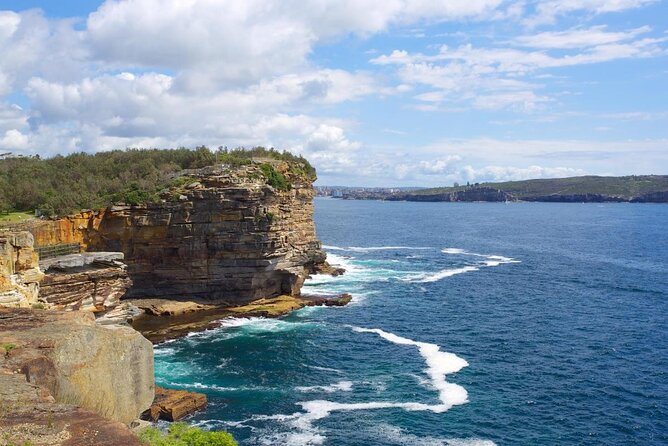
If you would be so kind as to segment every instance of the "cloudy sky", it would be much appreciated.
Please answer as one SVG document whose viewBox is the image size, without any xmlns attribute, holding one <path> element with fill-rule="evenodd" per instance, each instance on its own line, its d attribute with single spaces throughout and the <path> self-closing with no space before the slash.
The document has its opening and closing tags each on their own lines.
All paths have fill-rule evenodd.
<svg viewBox="0 0 668 446">
<path fill-rule="evenodd" d="M 301 153 L 317 166 L 321 185 L 440 185 L 461 182 L 598 174 L 668 174 L 668 2 L 655 0 L 173 0 L 74 1 L 0 0 L 0 151 L 48 156 L 79 151 L 90 152 L 128 147 L 229 146 L 265 145 Z"/>
</svg>

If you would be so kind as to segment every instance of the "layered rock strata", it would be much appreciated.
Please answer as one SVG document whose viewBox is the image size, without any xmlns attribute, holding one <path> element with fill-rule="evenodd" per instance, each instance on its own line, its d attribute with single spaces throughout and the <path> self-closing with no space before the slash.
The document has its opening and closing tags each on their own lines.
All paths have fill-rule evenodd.
<svg viewBox="0 0 668 446">
<path fill-rule="evenodd" d="M 0 232 L 0 306 L 11 307 L 29 307 L 39 303 L 39 283 L 43 276 L 38 264 L 38 257 L 33 248 L 33 237 L 31 233 L 23 231 L 24 232 Z"/>
<path fill-rule="evenodd" d="M 97 252 L 68 255 L 57 257 L 40 261 L 40 266 L 46 275 L 41 283 L 40 296 L 55 309 L 74 310 L 86 310 L 98 313 L 108 311 L 117 306 L 132 284 L 127 272 L 127 268 L 123 261 L 123 253 L 111 252 Z"/>
<path fill-rule="evenodd" d="M 112 420 L 127 423 L 139 417 L 152 404 L 154 393 L 153 356 L 152 344 L 132 328 L 118 325 L 103 326 L 97 325 L 91 312 L 66 312 L 51 310 L 37 310 L 0 308 L 0 342 L 5 352 L 0 351 L 0 369 L 7 373 L 20 373 L 28 383 L 39 387 L 41 394 L 52 397 L 55 402 L 77 406 Z"/>
<path fill-rule="evenodd" d="M 124 253 L 129 275 L 134 284 L 127 297 L 156 297 L 187 300 L 200 298 L 231 305 L 243 304 L 259 298 L 288 294 L 296 295 L 309 274 L 325 262 L 325 254 L 316 238 L 313 216 L 313 198 L 315 194 L 311 179 L 304 175 L 292 172 L 286 163 L 263 159 L 289 181 L 289 190 L 272 187 L 258 164 L 238 167 L 218 166 L 184 172 L 183 185 L 162 191 L 163 202 L 136 206 L 115 206 L 99 212 L 88 212 L 60 220 L 56 223 L 36 225 L 32 230 L 40 244 L 52 244 L 78 242 L 87 251 L 119 251 Z"/>
</svg>

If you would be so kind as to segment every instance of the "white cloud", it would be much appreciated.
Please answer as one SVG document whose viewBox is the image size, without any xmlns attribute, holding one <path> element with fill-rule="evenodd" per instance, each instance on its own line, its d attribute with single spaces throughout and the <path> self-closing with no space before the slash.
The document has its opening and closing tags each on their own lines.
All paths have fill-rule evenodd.
<svg viewBox="0 0 668 446">
<path fill-rule="evenodd" d="M 542 0 L 537 2 L 534 14 L 525 19 L 525 24 L 532 26 L 554 23 L 557 17 L 583 11 L 594 14 L 600 14 L 618 12 L 626 10 L 639 8 L 656 2 L 659 0 Z"/>
<path fill-rule="evenodd" d="M 645 26 L 621 32 L 612 32 L 606 31 L 607 26 L 603 25 L 584 29 L 571 29 L 563 31 L 545 32 L 517 37 L 513 42 L 519 45 L 533 48 L 556 49 L 562 49 L 585 48 L 631 40 L 642 34 L 647 33 L 651 31 L 651 27 Z"/>
<path fill-rule="evenodd" d="M 52 154 L 80 150 L 103 150 L 132 146 L 171 147 L 179 145 L 267 145 L 302 153 L 311 159 L 323 175 L 355 176 L 373 181 L 432 181 L 557 175 L 589 167 L 562 167 L 582 154 L 618 156 L 608 148 L 592 150 L 587 142 L 559 145 L 555 141 L 447 140 L 431 146 L 388 152 L 367 147 L 357 135 L 358 122 L 336 116 L 364 117 L 355 106 L 336 108 L 337 104 L 390 95 L 414 97 L 416 109 L 454 112 L 469 108 L 535 113 L 556 100 L 546 87 L 554 68 L 664 55 L 666 36 L 645 26 L 619 30 L 598 26 L 557 29 L 512 38 L 487 47 L 468 45 L 442 46 L 425 54 L 400 50 L 376 57 L 370 66 L 345 70 L 330 60 L 312 57 L 315 50 L 352 36 L 356 41 L 400 28 L 406 39 L 429 34 L 429 25 L 448 21 L 516 24 L 523 19 L 534 24 L 551 22 L 560 16 L 577 13 L 602 14 L 651 4 L 648 0 L 606 0 L 515 2 L 499 0 L 250 0 L 239 2 L 216 0 L 108 0 L 83 22 L 46 18 L 38 9 L 22 12 L 0 11 L 0 98 L 0 148 L 26 153 Z M 383 130 L 411 138 L 410 128 Z M 461 32 L 444 40 L 457 42 L 464 38 Z M 606 164 L 590 160 L 592 167 L 608 169 Z"/>
<path fill-rule="evenodd" d="M 249 0 L 241 2 L 206 0 L 172 1 L 162 0 L 135 0 L 113 1 L 108 0 L 87 19 L 88 36 L 96 58 L 108 63 L 126 66 L 175 69 L 178 73 L 176 84 L 186 90 L 216 89 L 223 83 L 246 84 L 301 68 L 307 64 L 307 57 L 316 43 L 351 34 L 366 35 L 382 31 L 394 24 L 409 24 L 423 21 L 436 22 L 454 19 L 484 17 L 500 4 L 502 0 L 330 0 L 306 2 L 293 0 Z"/>
<path fill-rule="evenodd" d="M 0 95 L 10 94 L 13 90 L 22 88 L 27 80 L 35 73 L 40 72 L 48 73 L 50 78 L 57 80 L 71 80 L 77 78 L 87 71 L 85 60 L 87 55 L 81 43 L 82 33 L 75 31 L 71 20 L 47 20 L 39 10 L 29 10 L 25 12 L 0 11 Z"/>
<path fill-rule="evenodd" d="M 430 103 L 417 108 L 424 110 L 441 110 L 438 103 L 467 104 L 474 108 L 490 110 L 509 109 L 519 111 L 534 112 L 553 99 L 539 92 L 546 80 L 546 70 L 574 66 L 608 62 L 618 60 L 657 57 L 668 54 L 665 47 L 666 37 L 640 37 L 652 30 L 647 26 L 620 32 L 608 32 L 605 27 L 598 26 L 585 29 L 572 29 L 556 32 L 547 32 L 517 37 L 505 47 L 478 47 L 468 44 L 452 48 L 443 44 L 435 54 L 412 53 L 402 50 L 394 50 L 388 55 L 381 55 L 370 60 L 371 64 L 396 66 L 399 79 L 405 84 L 426 86 L 433 90 L 413 96 L 418 100 Z M 532 49 L 519 48 L 515 46 L 527 47 Z"/>
</svg>

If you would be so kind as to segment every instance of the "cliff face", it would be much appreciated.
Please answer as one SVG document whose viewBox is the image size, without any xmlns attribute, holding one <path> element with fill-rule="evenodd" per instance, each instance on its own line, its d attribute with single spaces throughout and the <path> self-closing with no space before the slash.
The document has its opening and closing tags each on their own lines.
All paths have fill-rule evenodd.
<svg viewBox="0 0 668 446">
<path fill-rule="evenodd" d="M 80 242 L 84 248 L 93 251 L 119 251 L 124 253 L 129 275 L 134 283 L 127 297 L 200 298 L 233 304 L 245 303 L 254 299 L 285 294 L 297 294 L 309 273 L 325 262 L 325 255 L 316 237 L 313 219 L 313 198 L 315 193 L 310 179 L 303 175 L 290 172 L 287 164 L 273 161 L 274 168 L 285 176 L 290 184 L 290 190 L 280 190 L 269 185 L 258 164 L 233 168 L 218 166 L 188 172 L 182 186 L 164 191 L 162 203 L 134 206 L 116 206 L 97 213 L 91 212 L 36 226 L 32 229 L 39 244 Z"/>
<path fill-rule="evenodd" d="M 152 404 L 154 389 L 152 344 L 132 328 L 120 326 L 101 326 L 96 324 L 93 314 L 89 312 L 65 312 L 52 310 L 0 309 L 0 342 L 4 348 L 0 353 L 0 375 L 23 375 L 24 380 L 40 389 L 40 394 L 54 402 L 79 406 L 109 419 L 126 423 L 135 419 Z M 7 401 L 0 401 L 4 405 Z"/>
<path fill-rule="evenodd" d="M 33 236 L 28 232 L 0 232 L 0 306 L 19 307 L 29 307 L 34 304 L 38 303 L 39 283 L 43 276 L 38 264 L 38 257 L 33 248 Z"/>
</svg>

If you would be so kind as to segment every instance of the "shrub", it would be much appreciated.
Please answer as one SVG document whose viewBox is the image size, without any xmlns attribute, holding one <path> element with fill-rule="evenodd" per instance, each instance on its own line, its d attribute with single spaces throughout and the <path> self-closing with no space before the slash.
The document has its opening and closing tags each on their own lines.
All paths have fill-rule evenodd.
<svg viewBox="0 0 668 446">
<path fill-rule="evenodd" d="M 277 171 L 274 167 L 269 164 L 264 163 L 260 165 L 260 167 L 267 180 L 267 183 L 276 189 L 285 191 L 290 190 L 291 186 L 289 182 L 283 174 Z"/>
<path fill-rule="evenodd" d="M 204 431 L 198 428 L 189 426 L 187 423 L 180 422 L 178 423 L 173 423 L 169 428 L 167 433 L 164 433 L 158 429 L 153 427 L 147 428 L 141 431 L 138 436 L 141 441 L 151 446 L 237 446 L 237 443 L 230 433 L 219 431 Z"/>
<path fill-rule="evenodd" d="M 5 352 L 5 355 L 8 355 L 12 350 L 16 348 L 16 345 L 11 343 L 6 343 L 1 345 Z"/>
</svg>

